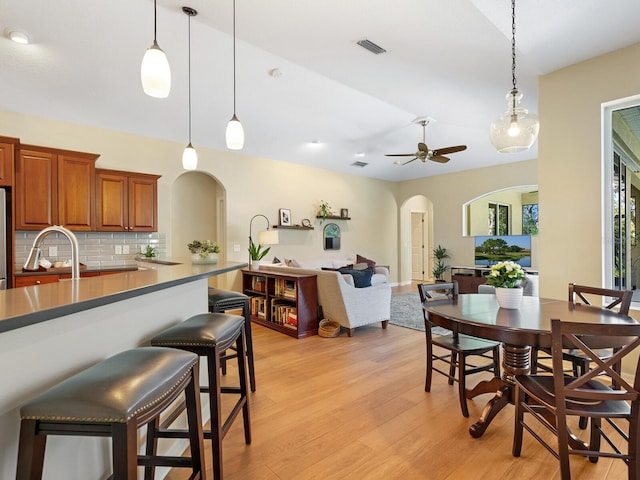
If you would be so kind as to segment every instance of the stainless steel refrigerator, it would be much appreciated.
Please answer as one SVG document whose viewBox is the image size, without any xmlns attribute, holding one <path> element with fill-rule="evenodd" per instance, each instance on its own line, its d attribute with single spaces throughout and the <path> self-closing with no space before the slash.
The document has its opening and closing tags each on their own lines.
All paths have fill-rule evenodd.
<svg viewBox="0 0 640 480">
<path fill-rule="evenodd" d="M 6 191 L 0 188 L 0 290 L 3 290 L 7 288 L 7 251 L 8 253 L 7 244 L 7 204 Z"/>
</svg>

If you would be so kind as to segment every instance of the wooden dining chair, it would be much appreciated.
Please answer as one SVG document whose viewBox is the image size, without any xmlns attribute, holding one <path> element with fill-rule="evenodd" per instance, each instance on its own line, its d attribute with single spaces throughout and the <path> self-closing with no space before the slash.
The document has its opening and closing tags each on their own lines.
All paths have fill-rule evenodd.
<svg viewBox="0 0 640 480">
<path fill-rule="evenodd" d="M 610 309 L 618 308 L 619 315 L 628 315 L 633 293 L 632 291 L 617 290 L 586 286 L 569 283 L 568 290 L 568 300 L 572 305 L 581 304 L 599 306 L 603 304 L 603 308 Z M 580 350 L 572 349 L 565 349 L 563 359 L 571 364 L 570 372 L 575 376 L 582 375 L 589 367 L 590 358 L 585 356 Z M 549 363 L 551 356 L 551 348 L 537 347 L 532 350 L 531 373 L 536 374 L 538 369 L 552 373 L 552 368 Z M 609 349 L 595 349 L 594 353 L 601 359 L 611 358 L 615 350 Z M 582 417 L 579 423 L 580 429 L 587 429 L 587 419 Z M 621 364 L 616 364 L 614 369 L 620 374 Z"/>
<path fill-rule="evenodd" d="M 628 315 L 632 299 L 633 291 L 616 290 L 586 286 L 569 283 L 568 290 L 568 299 L 570 303 L 574 305 L 582 303 L 586 305 L 603 306 L 603 308 L 610 309 L 618 308 L 619 315 Z M 573 349 L 567 349 L 564 353 L 564 359 L 572 364 L 571 370 L 574 376 L 578 376 L 588 369 L 590 358 L 584 356 L 583 352 Z M 550 359 L 550 348 L 535 348 L 532 354 L 532 367 L 531 372 L 535 374 L 538 369 L 545 371 L 552 372 L 551 366 L 547 363 L 542 362 L 541 360 Z M 598 349 L 593 351 L 602 359 L 609 358 L 613 353 L 612 349 Z M 540 356 L 541 351 L 546 355 Z"/>
<path fill-rule="evenodd" d="M 435 371 L 447 377 L 449 385 L 458 382 L 460 406 L 463 416 L 469 417 L 466 394 L 466 377 L 471 374 L 488 371 L 493 371 L 494 376 L 500 377 L 500 370 L 499 343 L 461 334 L 456 331 L 449 332 L 443 335 L 432 335 L 432 326 L 428 314 L 423 308 L 426 338 L 426 368 L 425 391 L 429 392 L 431 388 L 432 374 Z M 449 301 L 458 296 L 458 283 L 455 281 L 450 283 L 418 284 L 418 290 L 422 303 Z M 472 364 L 468 362 L 468 357 L 481 357 L 480 364 Z M 441 362 L 448 365 L 448 371 L 441 370 L 438 363 L 434 366 L 434 362 Z M 447 350 L 446 354 L 434 353 L 434 346 Z"/>
<path fill-rule="evenodd" d="M 516 412 L 512 456 L 519 457 L 521 453 L 524 429 L 528 432 L 560 461 L 561 480 L 571 479 L 569 455 L 574 454 L 588 457 L 594 463 L 601 457 L 621 458 L 628 465 L 628 480 L 637 480 L 640 476 L 640 363 L 637 357 L 640 347 L 640 324 L 630 319 L 630 324 L 605 324 L 569 322 L 553 319 L 551 330 L 553 375 L 515 375 L 515 404 Z M 585 371 L 577 377 L 567 376 L 562 369 L 566 347 L 579 351 L 586 357 L 593 359 Z M 580 441 L 572 434 L 568 426 L 568 418 L 577 416 L 591 418 L 590 438 L 588 443 Z M 604 338 L 618 340 L 622 346 L 606 359 L 600 359 L 588 345 L 595 345 Z M 627 381 L 614 367 L 628 356 L 635 366 L 633 381 Z M 525 418 L 535 419 L 556 437 L 556 444 L 546 441 L 537 424 L 530 425 Z M 617 385 L 616 390 L 596 378 L 603 374 L 609 375 Z M 627 448 L 621 450 L 624 444 L 620 439 L 627 441 Z M 606 443 L 605 450 L 601 450 L 603 438 Z"/>
</svg>

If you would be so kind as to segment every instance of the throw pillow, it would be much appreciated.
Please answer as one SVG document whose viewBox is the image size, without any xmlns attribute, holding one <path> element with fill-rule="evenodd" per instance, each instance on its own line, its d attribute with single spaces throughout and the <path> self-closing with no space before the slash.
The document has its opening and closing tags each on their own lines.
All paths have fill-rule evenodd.
<svg viewBox="0 0 640 480">
<path fill-rule="evenodd" d="M 272 263 L 274 264 L 278 264 L 283 263 L 276 257 L 275 256 Z"/>
<path fill-rule="evenodd" d="M 300 264 L 294 259 L 286 259 L 285 257 L 285 265 L 289 267 L 300 267 Z"/>
<path fill-rule="evenodd" d="M 365 263 L 371 267 L 373 268 L 376 266 L 376 262 L 372 260 L 359 255 L 358 253 L 356 256 L 356 263 Z"/>
<path fill-rule="evenodd" d="M 352 276 L 356 288 L 363 288 L 371 286 L 371 281 L 373 273 L 373 267 L 369 267 L 363 270 L 357 270 L 346 268 L 342 268 L 337 271 L 343 274 L 348 274 Z"/>
</svg>

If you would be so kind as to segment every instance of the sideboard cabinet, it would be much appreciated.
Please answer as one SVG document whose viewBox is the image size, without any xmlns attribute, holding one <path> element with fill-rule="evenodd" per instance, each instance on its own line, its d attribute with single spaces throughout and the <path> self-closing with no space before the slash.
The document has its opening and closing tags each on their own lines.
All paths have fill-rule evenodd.
<svg viewBox="0 0 640 480">
<path fill-rule="evenodd" d="M 157 180 L 161 176 L 157 175 L 101 169 L 96 169 L 96 195 L 97 231 L 123 231 L 152 232 L 157 231 Z"/>
<path fill-rule="evenodd" d="M 15 165 L 15 209 L 17 230 L 39 230 L 52 225 L 61 225 L 75 231 L 92 231 L 95 226 L 95 161 L 100 155 L 27 145 L 19 145 Z"/>
</svg>

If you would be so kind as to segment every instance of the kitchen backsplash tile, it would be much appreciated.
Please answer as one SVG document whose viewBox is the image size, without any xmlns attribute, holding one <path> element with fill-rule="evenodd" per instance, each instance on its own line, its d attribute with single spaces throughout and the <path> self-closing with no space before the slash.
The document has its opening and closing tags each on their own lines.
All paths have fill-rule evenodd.
<svg viewBox="0 0 640 480">
<path fill-rule="evenodd" d="M 148 245 L 155 247 L 160 258 L 166 257 L 166 237 L 164 233 L 105 232 L 74 232 L 77 238 L 79 246 L 79 262 L 91 267 L 110 267 L 134 264 L 136 255 L 145 250 Z M 56 232 L 45 237 L 42 244 L 43 257 L 53 262 L 71 259 L 71 248 L 67 238 Z M 17 231 L 15 237 L 15 253 L 16 271 L 19 271 L 26 260 L 35 239 L 39 232 L 35 231 Z M 48 255 L 51 246 L 57 247 L 57 256 Z M 129 254 L 116 253 L 116 250 L 123 251 L 129 248 Z"/>
</svg>

